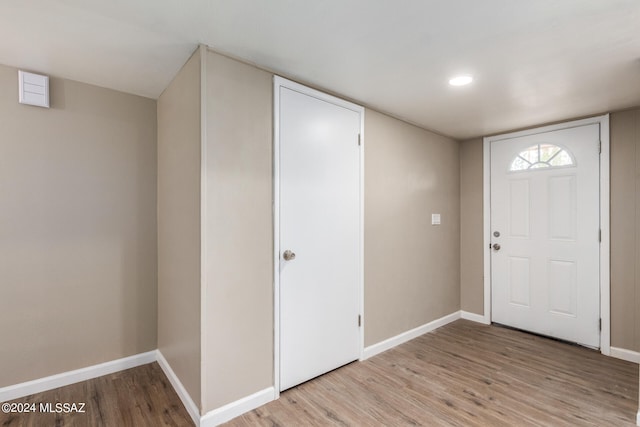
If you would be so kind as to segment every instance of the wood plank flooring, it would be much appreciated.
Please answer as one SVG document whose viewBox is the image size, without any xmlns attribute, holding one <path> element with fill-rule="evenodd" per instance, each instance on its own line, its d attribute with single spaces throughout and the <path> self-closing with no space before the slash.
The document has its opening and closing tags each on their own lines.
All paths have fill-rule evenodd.
<svg viewBox="0 0 640 427">
<path fill-rule="evenodd" d="M 321 426 L 328 425 L 351 426 L 400 426 L 404 425 L 457 426 L 635 426 L 635 416 L 638 409 L 638 365 L 606 357 L 592 350 L 496 326 L 487 326 L 460 320 L 363 362 L 356 362 L 282 393 L 281 398 L 229 422 L 225 426 Z"/>
<path fill-rule="evenodd" d="M 37 394 L 14 400 L 15 403 L 35 403 L 39 412 L 8 415 L 0 412 L 0 426 L 7 427 L 66 427 L 121 426 L 125 427 L 152 426 L 193 426 L 192 420 L 166 377 L 157 363 L 153 363 Z M 43 413 L 39 411 L 39 403 L 58 403 L 85 403 L 85 413 Z"/>
<path fill-rule="evenodd" d="M 638 402 L 638 365 L 606 357 L 595 351 L 508 329 L 460 320 L 363 362 L 355 362 L 283 393 L 279 399 L 231 421 L 227 426 L 393 426 L 414 425 L 439 426 L 634 426 Z M 0 427 L 80 426 L 193 426 L 192 421 L 157 363 L 155 363 L 15 400 L 22 403 L 86 402 L 86 413 L 76 414 L 35 413 L 25 414 L 0 414 Z"/>
</svg>

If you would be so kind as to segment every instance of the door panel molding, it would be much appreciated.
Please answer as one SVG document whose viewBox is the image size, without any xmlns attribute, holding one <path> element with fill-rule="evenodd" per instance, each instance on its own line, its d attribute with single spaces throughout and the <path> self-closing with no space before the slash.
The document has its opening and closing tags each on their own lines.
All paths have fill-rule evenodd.
<svg viewBox="0 0 640 427">
<path fill-rule="evenodd" d="M 278 399 L 280 394 L 280 301 L 280 244 L 279 240 L 280 230 L 280 95 L 280 88 L 286 88 L 345 108 L 360 113 L 360 128 L 359 201 L 359 254 L 358 269 L 359 273 L 358 282 L 358 300 L 361 319 L 361 326 L 359 330 L 359 360 L 364 360 L 364 330 L 365 326 L 364 299 L 364 165 L 364 146 L 365 142 L 364 127 L 364 119 L 365 111 L 364 107 L 352 103 L 305 86 L 281 77 L 274 74 L 273 85 L 273 111 L 274 117 L 273 140 L 273 261 L 274 299 L 273 303 L 274 311 L 274 366 L 273 371 L 274 399 Z"/>
<path fill-rule="evenodd" d="M 600 314 L 602 325 L 600 337 L 600 350 L 603 355 L 611 355 L 610 338 L 610 229 L 609 221 L 610 215 L 610 147 L 609 114 L 599 116 L 531 129 L 483 138 L 483 220 L 484 228 L 483 232 L 484 290 L 484 323 L 491 324 L 491 253 L 489 248 L 491 241 L 491 143 L 502 140 L 561 130 L 593 124 L 598 124 L 600 128 L 601 153 L 600 158 L 600 220 L 601 238 L 599 255 L 600 269 Z"/>
</svg>

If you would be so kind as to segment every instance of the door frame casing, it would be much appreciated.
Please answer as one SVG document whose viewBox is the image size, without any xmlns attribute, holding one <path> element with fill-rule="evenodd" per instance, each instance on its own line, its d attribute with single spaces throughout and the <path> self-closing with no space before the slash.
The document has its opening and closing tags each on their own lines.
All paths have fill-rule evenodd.
<svg viewBox="0 0 640 427">
<path fill-rule="evenodd" d="M 359 230 L 358 245 L 359 249 L 358 272 L 358 308 L 361 319 L 358 338 L 359 360 L 363 360 L 365 323 L 364 318 L 364 119 L 365 111 L 363 107 L 308 87 L 276 75 L 273 76 L 273 84 L 273 197 L 273 276 L 274 298 L 273 302 L 274 326 L 274 368 L 273 372 L 274 400 L 279 398 L 280 392 L 280 244 L 279 240 L 280 228 L 280 163 L 279 159 L 280 149 L 280 88 L 283 87 L 356 112 L 360 115 L 359 176 Z"/>
<path fill-rule="evenodd" d="M 594 124 L 599 124 L 601 149 L 600 158 L 600 172 L 599 183 L 600 195 L 599 199 L 601 239 L 599 249 L 600 316 L 601 320 L 600 343 L 600 352 L 605 355 L 610 355 L 610 162 L 610 147 L 609 114 L 530 129 L 487 137 L 483 138 L 483 254 L 484 270 L 483 274 L 484 294 L 484 312 L 483 319 L 486 324 L 491 324 L 491 253 L 488 249 L 491 242 L 491 143 L 502 140 Z"/>
</svg>

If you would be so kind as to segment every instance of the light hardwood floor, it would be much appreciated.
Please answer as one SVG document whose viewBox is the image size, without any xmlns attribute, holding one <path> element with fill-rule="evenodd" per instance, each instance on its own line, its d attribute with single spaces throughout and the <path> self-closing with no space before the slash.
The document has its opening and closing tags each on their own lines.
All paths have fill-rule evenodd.
<svg viewBox="0 0 640 427">
<path fill-rule="evenodd" d="M 634 426 L 638 402 L 638 365 L 606 357 L 595 351 L 508 329 L 460 320 L 365 361 L 351 364 L 282 393 L 281 398 L 233 420 L 226 426 L 397 426 L 410 425 L 445 426 Z M 159 366 L 155 363 L 20 399 L 13 402 L 86 402 L 86 414 L 0 414 L 0 426 L 192 426 L 192 422 Z"/>
<path fill-rule="evenodd" d="M 191 419 L 168 380 L 156 362 L 131 369 L 22 398 L 11 401 L 18 403 L 36 403 L 38 410 L 40 403 L 86 403 L 85 413 L 42 413 L 4 414 L 0 411 L 0 426 L 9 427 L 92 427 L 96 426 L 118 427 L 193 426 Z"/>
<path fill-rule="evenodd" d="M 638 365 L 606 357 L 595 351 L 500 327 L 479 325 L 468 321 L 460 320 L 365 361 L 348 365 L 283 393 L 279 399 L 231 421 L 225 426 L 296 426 L 300 425 L 383 426 L 419 425 L 432 426 L 635 426 L 635 417 L 638 407 Z"/>
</svg>

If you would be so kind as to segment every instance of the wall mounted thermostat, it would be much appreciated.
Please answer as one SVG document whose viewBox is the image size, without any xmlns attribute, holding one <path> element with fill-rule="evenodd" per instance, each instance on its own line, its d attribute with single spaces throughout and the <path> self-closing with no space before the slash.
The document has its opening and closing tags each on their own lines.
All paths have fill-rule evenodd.
<svg viewBox="0 0 640 427">
<path fill-rule="evenodd" d="M 19 78 L 19 103 L 24 104 L 48 108 L 50 107 L 49 100 L 49 78 L 48 76 L 31 73 L 19 70 L 18 72 Z"/>
</svg>

